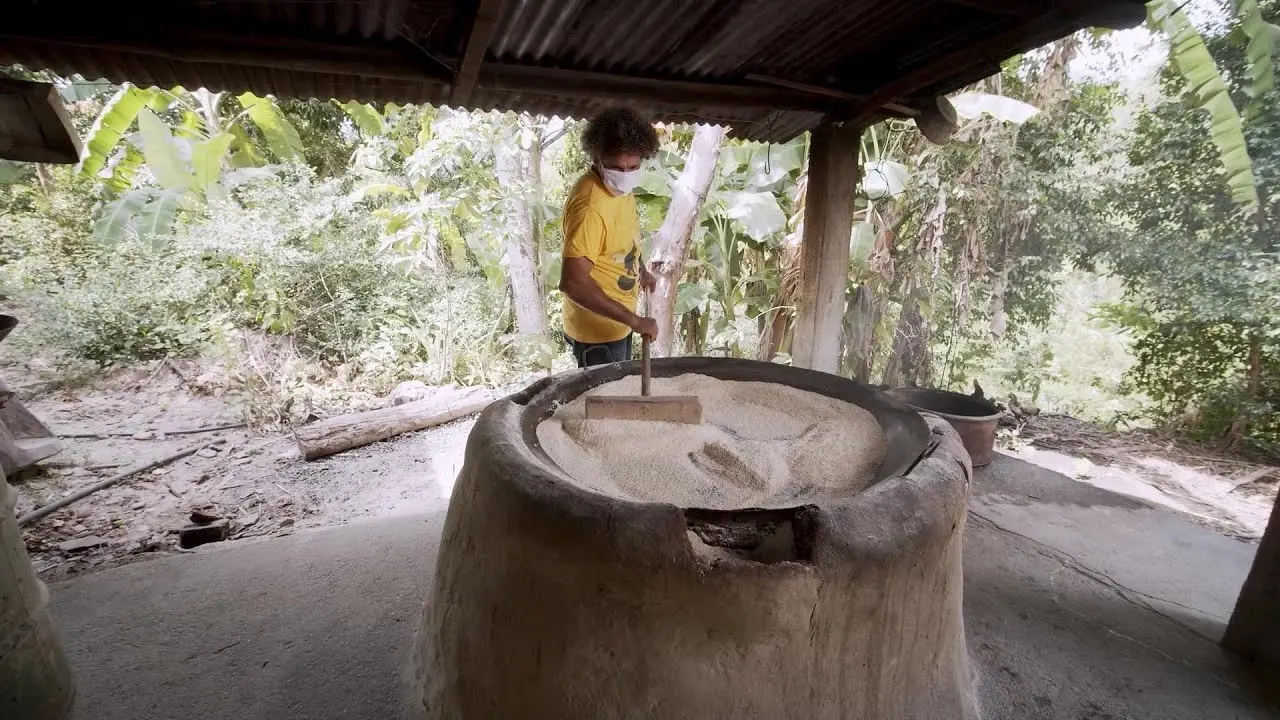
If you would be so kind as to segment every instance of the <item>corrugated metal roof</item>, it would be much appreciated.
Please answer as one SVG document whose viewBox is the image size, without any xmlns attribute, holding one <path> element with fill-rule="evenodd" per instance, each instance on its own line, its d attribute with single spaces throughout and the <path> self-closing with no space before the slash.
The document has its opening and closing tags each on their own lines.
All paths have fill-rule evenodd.
<svg viewBox="0 0 1280 720">
<path fill-rule="evenodd" d="M 287 96 L 446 104 L 481 7 L 495 18 L 475 36 L 488 39 L 478 86 L 462 96 L 469 107 L 582 117 L 628 96 L 628 84 L 597 93 L 591 90 L 600 73 L 648 84 L 631 99 L 660 119 L 730 124 L 735 135 L 760 140 L 786 140 L 827 118 L 866 117 L 850 110 L 858 99 L 894 87 L 887 101 L 911 102 L 916 94 L 952 91 L 992 70 L 1003 58 L 1073 31 L 1096 19 L 1140 21 L 1143 5 L 1137 0 L 897 0 L 371 0 L 158 0 L 85 8 L 47 0 L 17 0 L 26 7 L 10 15 L 0 33 L 0 62 L 143 84 L 174 85 Z M 524 85 L 530 67 L 570 71 Z M 656 85 L 652 81 L 714 83 L 722 93 L 683 86 Z M 516 75 L 488 72 L 513 66 L 526 72 Z"/>
</svg>

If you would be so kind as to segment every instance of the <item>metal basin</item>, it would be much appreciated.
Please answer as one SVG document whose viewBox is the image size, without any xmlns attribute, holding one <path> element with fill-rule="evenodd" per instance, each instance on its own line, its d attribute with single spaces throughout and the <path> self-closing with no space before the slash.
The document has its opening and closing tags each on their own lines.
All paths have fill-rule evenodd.
<svg viewBox="0 0 1280 720">
<path fill-rule="evenodd" d="M 873 477 L 876 482 L 905 473 L 918 461 L 929 445 L 930 435 L 926 424 L 902 402 L 876 388 L 845 378 L 812 370 L 751 360 L 701 357 L 660 358 L 652 363 L 652 377 L 672 377 L 690 373 L 701 374 L 727 381 L 775 383 L 826 396 L 862 407 L 874 416 L 885 434 L 887 445 L 886 457 Z M 541 449 L 536 436 L 536 426 L 550 415 L 558 404 L 568 402 L 594 387 L 639 373 L 640 362 L 631 361 L 593 367 L 583 371 L 564 373 L 529 387 L 521 394 L 528 396 L 520 403 L 529 405 L 521 417 L 523 438 L 546 463 L 555 464 Z"/>
<path fill-rule="evenodd" d="M 935 414 L 946 420 L 955 428 L 971 458 L 973 467 L 982 467 L 992 462 L 997 424 L 1001 413 L 998 407 L 990 401 L 954 392 L 929 388 L 898 388 L 888 391 L 889 395 L 919 411 Z"/>
</svg>

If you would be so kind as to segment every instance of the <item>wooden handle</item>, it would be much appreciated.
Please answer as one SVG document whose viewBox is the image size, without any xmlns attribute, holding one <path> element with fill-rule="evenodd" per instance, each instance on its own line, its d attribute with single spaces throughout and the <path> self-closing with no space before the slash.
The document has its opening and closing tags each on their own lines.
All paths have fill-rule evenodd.
<svg viewBox="0 0 1280 720">
<path fill-rule="evenodd" d="M 641 382 L 641 396 L 650 396 L 650 340 L 646 337 L 642 335 L 642 357 L 641 361 L 642 365 Z"/>
</svg>

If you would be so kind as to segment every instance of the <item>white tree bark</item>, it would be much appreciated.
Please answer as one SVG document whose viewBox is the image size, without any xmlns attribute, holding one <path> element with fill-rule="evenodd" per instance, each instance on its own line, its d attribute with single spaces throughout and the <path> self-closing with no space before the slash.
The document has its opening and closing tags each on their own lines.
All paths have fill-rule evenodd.
<svg viewBox="0 0 1280 720">
<path fill-rule="evenodd" d="M 650 313 L 657 320 L 659 332 L 652 351 L 655 356 L 662 357 L 670 356 L 674 345 L 676 292 L 686 264 L 693 228 L 709 190 L 725 135 L 726 129 L 721 127 L 698 126 L 684 167 L 672 190 L 671 204 L 653 243 L 649 269 L 656 277 L 656 286 L 650 300 Z"/>
<path fill-rule="evenodd" d="M 501 135 L 495 145 L 495 173 L 504 195 L 505 232 L 503 236 L 504 254 L 514 303 L 517 333 L 524 336 L 547 337 L 547 323 L 544 297 L 539 280 L 535 255 L 536 239 L 536 227 L 527 196 L 530 186 L 529 166 L 535 153 L 521 147 L 519 140 L 519 126 L 515 123 L 504 123 Z"/>
</svg>

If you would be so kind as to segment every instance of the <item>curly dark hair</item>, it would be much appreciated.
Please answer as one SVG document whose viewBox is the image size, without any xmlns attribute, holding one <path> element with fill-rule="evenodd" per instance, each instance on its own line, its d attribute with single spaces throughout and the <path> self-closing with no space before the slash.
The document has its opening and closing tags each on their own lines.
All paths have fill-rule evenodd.
<svg viewBox="0 0 1280 720">
<path fill-rule="evenodd" d="M 589 122 L 582 136 L 582 145 L 585 151 L 592 159 L 621 154 L 635 154 L 645 158 L 653 157 L 659 151 L 659 138 L 650 121 L 635 110 L 623 106 L 602 111 Z"/>
</svg>

